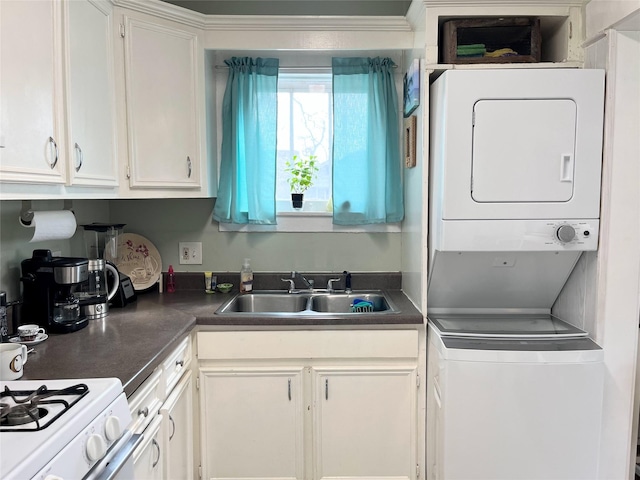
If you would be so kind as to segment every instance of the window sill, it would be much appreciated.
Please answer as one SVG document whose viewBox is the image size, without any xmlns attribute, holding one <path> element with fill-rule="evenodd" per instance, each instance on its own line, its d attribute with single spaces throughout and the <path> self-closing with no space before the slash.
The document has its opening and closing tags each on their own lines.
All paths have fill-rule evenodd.
<svg viewBox="0 0 640 480">
<path fill-rule="evenodd" d="M 224 232 L 321 232 L 348 233 L 401 233 L 401 223 L 388 224 L 358 225 L 347 226 L 337 225 L 332 224 L 332 214 L 324 212 L 306 212 L 302 213 L 290 212 L 282 212 L 277 215 L 277 225 L 264 225 L 219 223 L 219 231 Z"/>
</svg>

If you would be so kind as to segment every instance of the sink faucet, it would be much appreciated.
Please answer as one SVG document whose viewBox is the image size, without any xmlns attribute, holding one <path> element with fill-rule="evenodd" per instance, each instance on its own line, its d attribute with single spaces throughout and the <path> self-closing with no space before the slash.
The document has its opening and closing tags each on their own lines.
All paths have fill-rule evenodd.
<svg viewBox="0 0 640 480">
<path fill-rule="evenodd" d="M 336 282 L 338 282 L 342 279 L 338 278 L 333 278 L 328 280 L 326 289 L 328 293 L 334 293 L 335 291 L 334 287 L 333 289 L 333 284 Z"/>
<path fill-rule="evenodd" d="M 310 280 L 306 279 L 301 273 L 295 271 L 291 271 L 291 279 L 282 279 L 283 281 L 285 280 L 290 281 L 290 287 L 294 286 L 295 285 L 294 281 L 296 277 L 300 277 L 303 282 L 308 290 L 313 290 L 314 286 L 314 280 L 310 279 Z M 291 293 L 291 288 L 290 291 Z"/>
<path fill-rule="evenodd" d="M 352 293 L 351 278 L 351 273 L 345 270 L 343 273 L 345 276 L 345 293 L 349 294 Z"/>
</svg>

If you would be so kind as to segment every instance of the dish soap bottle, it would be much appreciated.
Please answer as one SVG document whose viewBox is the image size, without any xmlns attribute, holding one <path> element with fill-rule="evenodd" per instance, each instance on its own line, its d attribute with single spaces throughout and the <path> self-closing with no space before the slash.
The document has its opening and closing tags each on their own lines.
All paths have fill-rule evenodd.
<svg viewBox="0 0 640 480">
<path fill-rule="evenodd" d="M 172 265 L 169 265 L 167 276 L 167 278 L 166 289 L 167 293 L 174 293 L 175 291 L 175 278 L 174 271 Z"/>
<path fill-rule="evenodd" d="M 243 265 L 240 272 L 240 284 L 239 288 L 241 293 L 247 293 L 252 291 L 253 287 L 253 273 L 249 263 L 250 259 L 245 257 Z"/>
</svg>

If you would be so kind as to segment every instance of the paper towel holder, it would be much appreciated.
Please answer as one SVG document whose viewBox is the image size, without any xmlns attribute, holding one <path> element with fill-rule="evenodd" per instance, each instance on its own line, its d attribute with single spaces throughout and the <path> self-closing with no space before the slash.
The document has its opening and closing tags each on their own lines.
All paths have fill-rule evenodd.
<svg viewBox="0 0 640 480">
<path fill-rule="evenodd" d="M 20 215 L 20 221 L 23 226 L 30 226 L 32 222 L 34 216 L 34 212 L 32 208 L 32 204 L 31 200 L 22 200 L 22 207 Z M 64 200 L 63 210 L 68 210 L 74 213 L 72 209 L 72 200 Z"/>
</svg>

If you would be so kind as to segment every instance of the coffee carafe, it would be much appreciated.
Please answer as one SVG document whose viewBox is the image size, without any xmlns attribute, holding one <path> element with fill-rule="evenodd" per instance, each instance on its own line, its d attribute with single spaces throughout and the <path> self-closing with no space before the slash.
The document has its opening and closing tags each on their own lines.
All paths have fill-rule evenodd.
<svg viewBox="0 0 640 480">
<path fill-rule="evenodd" d="M 86 253 L 89 260 L 89 274 L 88 281 L 81 287 L 81 306 L 84 313 L 90 319 L 104 318 L 108 313 L 109 301 L 114 297 L 120 284 L 120 276 L 116 266 L 108 260 L 118 260 L 118 237 L 125 224 L 92 223 L 83 225 Z"/>
<path fill-rule="evenodd" d="M 108 313 L 108 303 L 115 295 L 119 286 L 119 277 L 117 269 L 113 264 L 102 259 L 88 259 L 88 277 L 87 281 L 81 284 L 79 291 L 77 295 L 80 301 L 80 306 L 84 315 L 91 320 L 105 317 Z M 110 289 L 108 289 L 107 272 L 113 280 Z"/>
<path fill-rule="evenodd" d="M 88 280 L 88 259 L 71 257 L 53 257 L 50 250 L 33 250 L 32 258 L 21 261 L 23 290 L 22 318 L 31 323 L 36 323 L 54 333 L 69 333 L 85 327 L 88 323 L 86 316 L 81 311 L 79 298 L 76 294 L 79 290 L 81 285 Z"/>
</svg>

